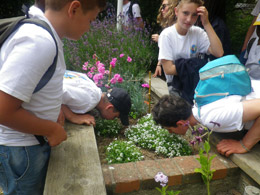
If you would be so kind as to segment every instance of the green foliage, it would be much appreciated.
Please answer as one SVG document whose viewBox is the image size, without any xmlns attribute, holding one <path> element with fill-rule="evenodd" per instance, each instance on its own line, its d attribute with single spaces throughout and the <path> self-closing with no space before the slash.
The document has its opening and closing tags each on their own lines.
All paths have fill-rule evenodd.
<svg viewBox="0 0 260 195">
<path fill-rule="evenodd" d="M 200 158 L 196 158 L 199 162 L 201 166 L 201 168 L 196 168 L 194 171 L 198 173 L 201 173 L 202 178 L 207 187 L 207 189 L 208 195 L 210 195 L 210 182 L 213 176 L 213 174 L 215 171 L 216 170 L 211 170 L 211 164 L 212 160 L 217 156 L 215 155 L 211 155 L 209 154 L 210 150 L 209 138 L 212 131 L 208 133 L 208 137 L 204 144 L 203 143 L 204 148 L 200 148 L 199 157 Z"/>
<path fill-rule="evenodd" d="M 126 81 L 122 83 L 114 85 L 119 87 L 121 87 L 128 91 L 131 97 L 131 101 L 132 105 L 131 109 L 130 116 L 135 119 L 140 117 L 147 113 L 148 106 L 144 103 L 145 99 L 145 94 L 147 91 L 146 89 L 141 87 L 140 81 L 137 81 L 133 78 Z"/>
<path fill-rule="evenodd" d="M 161 194 L 162 195 L 177 195 L 182 191 L 167 191 L 168 185 L 163 187 L 161 188 L 163 189 L 161 189 L 157 187 L 155 189 L 159 191 Z"/>
<path fill-rule="evenodd" d="M 135 77 L 133 78 L 141 77 L 145 74 L 150 67 L 152 62 L 156 57 L 154 49 L 154 46 L 151 41 L 150 35 L 147 29 L 142 30 L 138 29 L 124 29 L 124 28 L 120 31 L 117 30 L 116 25 L 116 16 L 114 12 L 110 11 L 110 17 L 106 17 L 101 20 L 98 19 L 92 22 L 90 31 L 86 34 L 79 40 L 75 42 L 75 41 L 64 40 L 64 46 L 65 58 L 68 69 L 77 70 L 77 71 L 81 70 L 81 66 L 87 61 L 92 58 L 93 54 L 97 54 L 98 60 L 104 63 L 107 70 L 112 59 L 116 56 L 118 56 L 123 53 L 126 57 L 128 56 L 132 58 L 131 64 L 127 63 L 121 63 L 115 67 L 113 71 L 119 73 L 124 79 L 128 80 L 128 78 Z"/>
<path fill-rule="evenodd" d="M 187 142 L 179 136 L 174 134 L 169 134 L 167 130 L 162 128 L 161 126 L 156 125 L 152 118 L 151 114 L 147 114 L 147 115 L 138 120 L 137 124 L 132 126 L 128 127 L 125 132 L 125 136 L 130 140 L 132 141 L 141 147 L 147 149 L 155 151 L 156 154 L 159 154 L 168 157 L 180 156 L 189 155 L 192 153 L 191 149 Z"/>
<path fill-rule="evenodd" d="M 96 126 L 94 128 L 98 136 L 102 136 L 109 137 L 118 135 L 118 134 L 122 128 L 122 126 L 118 119 L 110 120 L 103 119 L 100 119 L 96 120 Z"/>
<path fill-rule="evenodd" d="M 108 162 L 108 164 L 123 163 L 140 161 L 144 159 L 144 158 L 141 153 L 140 150 L 133 142 L 129 141 L 124 141 L 116 140 L 112 142 L 111 142 L 107 148 L 106 151 L 107 158 L 106 159 Z"/>
</svg>

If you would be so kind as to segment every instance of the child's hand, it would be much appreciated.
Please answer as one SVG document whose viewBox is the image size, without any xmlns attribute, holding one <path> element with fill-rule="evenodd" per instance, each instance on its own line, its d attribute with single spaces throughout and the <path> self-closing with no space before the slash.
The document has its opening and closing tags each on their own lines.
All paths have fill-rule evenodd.
<svg viewBox="0 0 260 195">
<path fill-rule="evenodd" d="M 159 36 L 158 34 L 153 34 L 152 36 L 152 40 L 156 42 L 158 42 Z"/>
<path fill-rule="evenodd" d="M 203 26 L 207 25 L 209 22 L 208 17 L 208 13 L 207 9 L 203 6 L 201 6 L 197 8 L 197 14 L 199 15 Z"/>
<path fill-rule="evenodd" d="M 159 61 L 158 63 L 159 65 L 156 66 L 156 69 L 154 74 L 153 75 L 154 78 L 158 76 L 158 75 L 161 76 L 162 68 L 160 64 L 160 63 Z"/>
</svg>

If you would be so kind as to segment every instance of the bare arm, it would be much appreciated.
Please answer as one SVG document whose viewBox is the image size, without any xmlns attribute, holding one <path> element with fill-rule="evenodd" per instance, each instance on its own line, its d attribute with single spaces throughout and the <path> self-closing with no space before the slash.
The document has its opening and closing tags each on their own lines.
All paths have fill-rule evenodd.
<svg viewBox="0 0 260 195">
<path fill-rule="evenodd" d="M 242 51 L 244 51 L 247 47 L 248 42 L 255 29 L 255 26 L 253 25 L 256 20 L 257 17 L 253 17 L 255 18 L 253 19 L 251 24 L 249 28 L 248 29 L 244 42 L 242 47 Z"/>
<path fill-rule="evenodd" d="M 163 66 L 164 72 L 168 75 L 177 75 L 176 67 L 174 63 L 173 65 L 173 61 L 169 60 L 166 60 L 162 59 L 161 62 Z"/>
<path fill-rule="evenodd" d="M 65 131 L 63 127 L 59 124 L 48 120 L 41 119 L 32 114 L 20 106 L 24 103 L 20 100 L 1 91 L 0 92 L 0 124 L 2 124 L 18 131 L 31 134 L 36 135 L 46 136 L 49 142 L 50 146 L 55 146 L 59 144 L 63 141 L 66 140 L 67 136 Z"/>
<path fill-rule="evenodd" d="M 219 38 L 215 32 L 213 28 L 208 19 L 208 13 L 207 9 L 203 6 L 202 6 L 198 8 L 197 7 L 198 14 L 201 18 L 201 21 L 207 34 L 209 38 L 210 43 L 209 52 L 216 57 L 222 57 L 224 53 L 223 47 L 221 42 Z"/>
<path fill-rule="evenodd" d="M 243 142 L 244 146 L 250 150 L 260 139 L 260 128 L 259 130 L 260 122 L 260 99 L 253 99 L 255 100 L 251 100 L 243 101 L 243 122 L 247 122 L 253 120 L 255 120 L 254 124 L 243 138 L 242 142 Z M 220 142 L 217 146 L 218 151 L 222 154 L 226 156 L 228 156 L 233 153 L 246 153 L 247 151 L 243 147 L 240 142 L 240 141 L 229 139 L 225 139 Z"/>
<path fill-rule="evenodd" d="M 95 126 L 96 122 L 95 124 L 95 119 L 92 115 L 88 114 L 77 114 L 71 111 L 68 107 L 69 106 L 63 105 L 62 106 L 62 111 L 66 119 L 73 123 L 78 124 L 94 125 Z"/>
</svg>

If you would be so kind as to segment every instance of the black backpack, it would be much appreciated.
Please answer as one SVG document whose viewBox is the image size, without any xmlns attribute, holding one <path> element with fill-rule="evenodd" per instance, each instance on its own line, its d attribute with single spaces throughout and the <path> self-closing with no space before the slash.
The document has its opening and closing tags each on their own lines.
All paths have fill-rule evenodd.
<svg viewBox="0 0 260 195">
<path fill-rule="evenodd" d="M 23 24 L 26 23 L 30 23 L 35 24 L 43 28 L 49 32 L 53 38 L 56 46 L 56 54 L 52 64 L 50 66 L 41 79 L 37 85 L 33 93 L 36 93 L 46 85 L 53 75 L 55 71 L 57 62 L 58 52 L 58 48 L 56 40 L 52 31 L 49 25 L 44 21 L 37 19 L 28 18 L 28 16 L 18 16 L 20 17 L 16 17 L 10 18 L 0 19 L 0 48 L 1 48 L 3 44 L 12 32 L 13 32 L 17 29 Z"/>
<path fill-rule="evenodd" d="M 131 2 L 128 10 L 127 13 L 129 17 L 129 18 L 133 19 L 134 15 L 133 17 L 133 13 L 132 8 L 134 4 L 138 4 L 140 3 L 136 0 L 131 0 Z"/>
</svg>

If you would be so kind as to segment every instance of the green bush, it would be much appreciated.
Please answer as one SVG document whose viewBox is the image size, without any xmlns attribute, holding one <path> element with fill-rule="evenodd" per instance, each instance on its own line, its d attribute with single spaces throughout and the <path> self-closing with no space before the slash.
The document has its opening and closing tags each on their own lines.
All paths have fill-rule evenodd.
<svg viewBox="0 0 260 195">
<path fill-rule="evenodd" d="M 140 161 L 144 159 L 140 150 L 133 142 L 129 141 L 124 141 L 116 140 L 112 142 L 111 142 L 107 148 L 106 147 L 106 152 L 108 164 L 123 163 Z"/>
<path fill-rule="evenodd" d="M 96 120 L 96 126 L 94 128 L 98 136 L 102 136 L 109 137 L 118 135 L 118 134 L 122 128 L 122 126 L 118 119 L 110 120 L 103 119 L 100 119 Z"/>
<path fill-rule="evenodd" d="M 93 22 L 92 23 L 90 31 L 83 36 L 79 41 L 72 41 L 64 40 L 64 46 L 65 58 L 68 69 L 80 71 L 82 66 L 85 62 L 91 60 L 94 54 L 98 55 L 98 60 L 105 64 L 106 68 L 108 68 L 112 59 L 113 58 L 117 57 L 121 54 L 131 57 L 132 61 L 130 66 L 128 63 L 121 63 L 112 70 L 123 76 L 126 81 L 128 77 L 142 77 L 149 69 L 156 56 L 154 52 L 154 46 L 151 41 L 150 35 L 147 29 L 142 30 L 138 30 L 124 29 L 122 31 L 118 31 L 116 27 L 116 16 L 113 10 L 108 13 L 111 13 L 110 17 L 106 17 L 101 20 L 98 19 Z"/>
</svg>

